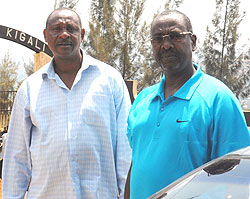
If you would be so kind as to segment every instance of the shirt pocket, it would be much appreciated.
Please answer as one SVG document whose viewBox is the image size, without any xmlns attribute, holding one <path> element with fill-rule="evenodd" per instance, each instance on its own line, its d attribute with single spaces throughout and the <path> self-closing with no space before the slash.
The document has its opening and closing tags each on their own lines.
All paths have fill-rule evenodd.
<svg viewBox="0 0 250 199">
<path fill-rule="evenodd" d="M 103 126 L 105 125 L 105 121 L 109 121 L 110 117 L 109 111 L 110 112 L 111 112 L 110 103 L 108 96 L 99 94 L 91 94 L 93 95 L 86 96 L 86 97 L 82 104 L 80 112 L 80 115 L 83 123 L 86 124 L 96 126 Z"/>
<path fill-rule="evenodd" d="M 183 142 L 185 142 L 189 140 L 190 140 L 190 134 L 192 134 L 192 128 L 193 130 L 192 124 L 193 126 L 192 121 L 192 119 L 191 118 L 187 116 L 188 117 L 184 117 L 177 119 L 176 120 L 176 132 L 180 132 L 178 134 Z"/>
<path fill-rule="evenodd" d="M 207 145 L 207 137 L 205 133 L 204 135 L 204 127 L 201 122 L 197 119 L 194 121 L 190 120 L 192 119 L 187 119 L 188 122 L 184 122 L 180 124 L 180 132 L 182 136 L 183 141 L 182 143 L 185 148 L 186 151 L 189 151 L 190 154 L 196 153 L 198 157 L 204 157 L 206 151 Z"/>
</svg>

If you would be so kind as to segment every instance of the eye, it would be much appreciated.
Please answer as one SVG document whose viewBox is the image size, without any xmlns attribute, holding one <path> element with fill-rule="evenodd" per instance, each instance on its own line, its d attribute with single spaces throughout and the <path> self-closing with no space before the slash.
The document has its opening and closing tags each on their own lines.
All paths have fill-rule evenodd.
<svg viewBox="0 0 250 199">
<path fill-rule="evenodd" d="M 151 39 L 155 42 L 161 43 L 163 41 L 163 37 L 161 36 L 156 36 Z"/>
<path fill-rule="evenodd" d="M 77 30 L 74 26 L 70 25 L 67 26 L 67 31 L 70 31 L 68 32 L 73 33 L 77 31 Z"/>
<path fill-rule="evenodd" d="M 68 31 L 72 32 L 74 29 L 73 27 L 69 26 L 67 28 Z"/>
<path fill-rule="evenodd" d="M 51 29 L 55 32 L 59 32 L 61 30 L 60 26 L 56 26 Z"/>
<path fill-rule="evenodd" d="M 178 41 L 182 39 L 183 37 L 183 35 L 177 32 L 170 32 L 169 34 L 169 38 L 174 41 Z"/>
</svg>

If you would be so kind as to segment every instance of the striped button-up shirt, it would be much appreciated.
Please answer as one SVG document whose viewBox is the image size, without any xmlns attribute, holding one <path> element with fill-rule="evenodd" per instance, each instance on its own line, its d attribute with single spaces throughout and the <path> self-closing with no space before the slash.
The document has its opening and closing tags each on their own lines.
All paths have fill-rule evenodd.
<svg viewBox="0 0 250 199">
<path fill-rule="evenodd" d="M 67 88 L 58 75 L 54 72 L 53 61 L 43 67 L 24 81 L 17 93 L 12 112 L 4 160 L 3 181 L 3 199 L 16 198 L 23 199 L 29 183 L 27 198 L 38 199 L 96 199 L 100 198 L 107 199 L 123 198 L 125 182 L 131 159 L 131 151 L 126 136 L 127 118 L 131 104 L 127 88 L 120 74 L 113 68 L 83 53 L 83 62 L 71 89 Z"/>
</svg>

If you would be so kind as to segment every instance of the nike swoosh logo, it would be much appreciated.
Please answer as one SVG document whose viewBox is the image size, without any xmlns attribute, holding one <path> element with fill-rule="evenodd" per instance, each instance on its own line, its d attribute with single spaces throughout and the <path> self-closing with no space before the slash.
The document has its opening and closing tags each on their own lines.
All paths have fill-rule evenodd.
<svg viewBox="0 0 250 199">
<path fill-rule="evenodd" d="M 187 120 L 181 120 L 177 119 L 176 121 L 177 123 L 190 122 Z"/>
</svg>

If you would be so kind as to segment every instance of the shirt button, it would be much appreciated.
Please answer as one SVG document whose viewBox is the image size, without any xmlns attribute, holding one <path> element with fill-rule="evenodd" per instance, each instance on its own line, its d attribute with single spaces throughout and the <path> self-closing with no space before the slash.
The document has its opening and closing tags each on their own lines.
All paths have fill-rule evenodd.
<svg viewBox="0 0 250 199">
<path fill-rule="evenodd" d="M 158 128 L 160 126 L 160 122 L 158 122 L 157 125 Z"/>
<path fill-rule="evenodd" d="M 160 111 L 164 111 L 164 107 L 162 107 L 161 106 Z"/>
</svg>

